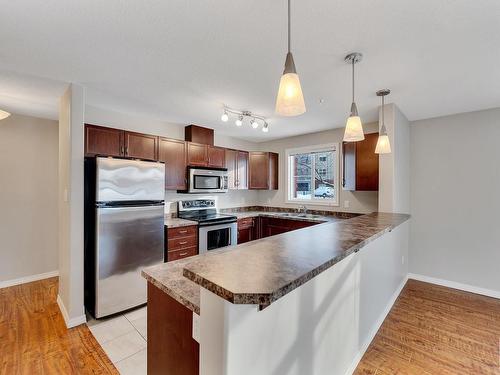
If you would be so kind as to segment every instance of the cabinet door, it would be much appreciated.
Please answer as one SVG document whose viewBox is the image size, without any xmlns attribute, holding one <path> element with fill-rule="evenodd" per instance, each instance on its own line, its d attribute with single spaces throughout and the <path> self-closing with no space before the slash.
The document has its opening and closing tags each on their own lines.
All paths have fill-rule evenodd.
<svg viewBox="0 0 500 375">
<path fill-rule="evenodd" d="M 237 166 L 236 181 L 238 189 L 248 189 L 248 180 L 249 158 L 249 153 L 247 152 L 239 151 L 237 157 Z"/>
<path fill-rule="evenodd" d="M 224 168 L 225 162 L 225 149 L 223 148 L 211 146 L 207 146 L 208 161 L 208 165 L 209 167 L 220 168 Z"/>
<path fill-rule="evenodd" d="M 278 190 L 278 179 L 279 161 L 278 154 L 276 153 L 269 153 L 269 183 L 268 185 L 270 190 Z"/>
<path fill-rule="evenodd" d="M 352 191 L 356 190 L 356 142 L 343 142 L 343 173 L 342 186 L 344 190 L 348 190 Z"/>
<path fill-rule="evenodd" d="M 269 189 L 269 153 L 265 152 L 249 152 L 249 189 Z"/>
<path fill-rule="evenodd" d="M 207 145 L 189 142 L 187 144 L 187 161 L 188 165 L 195 166 L 207 166 L 208 162 Z"/>
<path fill-rule="evenodd" d="M 157 160 L 158 146 L 158 137 L 156 136 L 145 134 L 130 132 L 125 132 L 124 134 L 125 156 L 133 158 L 143 159 L 148 160 Z"/>
<path fill-rule="evenodd" d="M 158 160 L 165 162 L 165 189 L 170 190 L 187 190 L 186 167 L 187 166 L 186 159 L 186 142 L 172 139 L 160 138 L 159 141 L 159 153 Z"/>
<path fill-rule="evenodd" d="M 121 130 L 85 124 L 85 156 L 95 156 L 99 155 L 104 156 L 124 156 L 123 137 L 123 131 Z"/>
<path fill-rule="evenodd" d="M 225 164 L 228 171 L 228 189 L 238 189 L 237 183 L 238 177 L 238 151 L 229 149 L 225 149 Z"/>
<path fill-rule="evenodd" d="M 356 148 L 356 191 L 378 191 L 379 177 L 379 156 L 375 153 L 375 149 L 378 138 L 378 133 L 372 133 L 368 134 L 365 134 L 365 140 L 357 143 Z"/>
<path fill-rule="evenodd" d="M 237 242 L 238 244 L 242 244 L 247 242 L 252 241 L 252 233 L 253 229 L 252 227 L 249 227 L 245 228 L 239 228 L 238 231 L 238 237 Z"/>
</svg>

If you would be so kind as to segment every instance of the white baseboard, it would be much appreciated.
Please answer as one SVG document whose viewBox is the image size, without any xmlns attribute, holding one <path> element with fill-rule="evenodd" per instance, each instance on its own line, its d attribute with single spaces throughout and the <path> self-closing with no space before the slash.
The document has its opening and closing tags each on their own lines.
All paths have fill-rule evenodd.
<svg viewBox="0 0 500 375">
<path fill-rule="evenodd" d="M 408 278 L 416 280 L 434 284 L 451 288 L 473 293 L 495 298 L 500 299 L 500 291 L 491 290 L 491 289 L 482 288 L 466 284 L 456 282 L 437 278 L 427 276 L 418 274 L 409 273 Z"/>
<path fill-rule="evenodd" d="M 361 346 L 356 356 L 352 362 L 351 365 L 346 372 L 346 375 L 352 374 L 356 369 L 360 361 L 380 328 L 384 321 L 408 280 L 408 275 L 402 281 L 396 290 L 391 297 L 384 310 L 381 314 L 372 328 L 368 337 L 365 341 Z"/>
<path fill-rule="evenodd" d="M 0 282 L 0 289 L 13 286 L 22 284 L 36 281 L 44 279 L 58 276 L 58 272 L 57 270 L 55 271 L 47 272 L 45 273 L 27 276 L 15 279 L 8 280 Z"/>
<path fill-rule="evenodd" d="M 58 294 L 57 299 L 57 303 L 59 307 L 61 313 L 66 324 L 67 328 L 72 328 L 84 323 L 88 322 L 85 315 L 75 317 L 70 320 L 66 309 L 62 300 Z"/>
</svg>

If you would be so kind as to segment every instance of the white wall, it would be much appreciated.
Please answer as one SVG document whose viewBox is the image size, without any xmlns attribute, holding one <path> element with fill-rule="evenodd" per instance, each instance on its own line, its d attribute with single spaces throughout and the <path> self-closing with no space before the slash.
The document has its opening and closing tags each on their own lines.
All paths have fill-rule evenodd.
<svg viewBox="0 0 500 375">
<path fill-rule="evenodd" d="M 58 122 L 27 116 L 13 114 L 0 122 L 0 270 L 0 283 L 11 280 L 49 272 L 58 271 L 57 243 L 58 218 L 57 205 L 58 147 Z"/>
<path fill-rule="evenodd" d="M 410 213 L 410 156 L 411 152 L 410 141 L 410 124 L 408 120 L 395 104 L 389 104 L 384 107 L 385 121 L 388 135 L 390 140 L 391 150 L 391 154 L 381 154 L 379 157 L 380 164 L 379 177 L 379 194 L 378 211 L 383 212 Z M 381 118 L 382 110 L 380 107 L 379 112 Z"/>
<path fill-rule="evenodd" d="M 83 299 L 84 294 L 83 275 L 84 269 L 83 258 L 84 238 L 83 234 L 84 230 L 83 204 L 84 198 L 84 110 L 85 92 L 82 86 L 71 84 L 60 100 L 59 127 L 59 247 L 59 284 L 58 303 L 67 326 L 71 327 L 85 322 L 84 306 Z"/>
<path fill-rule="evenodd" d="M 286 157 L 285 150 L 291 148 L 308 146 L 331 143 L 339 143 L 340 147 L 344 133 L 344 127 L 326 131 L 286 138 L 268 142 L 260 143 L 260 149 L 262 150 L 275 152 L 279 154 L 279 190 L 275 191 L 262 191 L 259 195 L 259 200 L 264 206 L 285 207 L 297 207 L 303 204 L 291 204 L 286 202 L 287 198 L 286 169 Z M 378 192 L 356 192 L 344 191 L 340 186 L 339 197 L 339 206 L 325 206 L 321 205 L 307 204 L 307 207 L 314 209 L 337 211 L 341 211 L 365 213 L 377 211 L 378 205 Z M 378 131 L 378 125 L 374 123 L 363 125 L 365 133 L 372 133 Z M 342 158 L 340 154 L 340 164 L 339 173 L 341 176 L 342 166 Z M 345 207 L 345 201 L 349 201 L 349 207 Z"/>
<path fill-rule="evenodd" d="M 400 262 L 403 256 L 407 259 L 408 248 L 409 222 L 405 222 L 364 247 L 357 253 L 351 255 L 261 311 L 254 305 L 234 305 L 201 287 L 200 344 L 200 375 L 286 374 L 290 375 L 319 374 L 343 375 L 352 373 L 398 295 L 406 280 L 408 264 Z"/>
<path fill-rule="evenodd" d="M 411 191 L 412 222 L 411 235 L 410 272 L 431 277 L 469 285 L 478 288 L 485 288 L 500 293 L 500 239 L 498 235 L 499 225 L 500 200 L 498 196 L 500 189 L 500 108 L 489 110 L 455 115 L 413 122 L 411 126 L 411 178 L 412 182 Z"/>
</svg>

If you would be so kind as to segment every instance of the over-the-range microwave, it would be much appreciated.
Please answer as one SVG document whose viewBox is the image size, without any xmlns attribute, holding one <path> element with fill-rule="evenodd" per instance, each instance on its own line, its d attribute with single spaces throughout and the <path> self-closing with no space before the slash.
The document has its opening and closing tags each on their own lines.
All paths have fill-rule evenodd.
<svg viewBox="0 0 500 375">
<path fill-rule="evenodd" d="M 192 167 L 188 167 L 188 186 L 187 193 L 224 193 L 228 191 L 228 176 L 227 169 L 223 168 Z"/>
</svg>

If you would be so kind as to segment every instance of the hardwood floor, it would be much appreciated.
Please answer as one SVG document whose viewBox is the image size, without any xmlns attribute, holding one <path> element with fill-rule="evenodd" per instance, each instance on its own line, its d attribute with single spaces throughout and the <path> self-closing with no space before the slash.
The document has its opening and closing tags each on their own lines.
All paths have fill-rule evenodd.
<svg viewBox="0 0 500 375">
<path fill-rule="evenodd" d="M 362 359 L 354 374 L 375 374 L 379 375 L 392 374 L 437 374 L 441 375 L 476 374 L 500 374 L 500 300 L 413 280 L 409 280 Z"/>
<path fill-rule="evenodd" d="M 500 374 L 500 300 L 486 297 L 416 281 L 409 280 L 358 366 L 354 374 L 375 374 L 379 375 L 396 374 L 443 374 Z M 90 332 L 85 324 L 67 331 L 56 302 L 57 290 L 57 277 L 40 281 L 8 288 L 0 289 L 0 374 L 119 374 Z"/>
<path fill-rule="evenodd" d="M 67 329 L 56 302 L 58 285 L 57 277 L 12 287 L 0 289 L 0 374 L 4 375 L 19 374 L 119 374 L 90 332 L 86 325 L 81 325 L 72 329 Z"/>
</svg>

